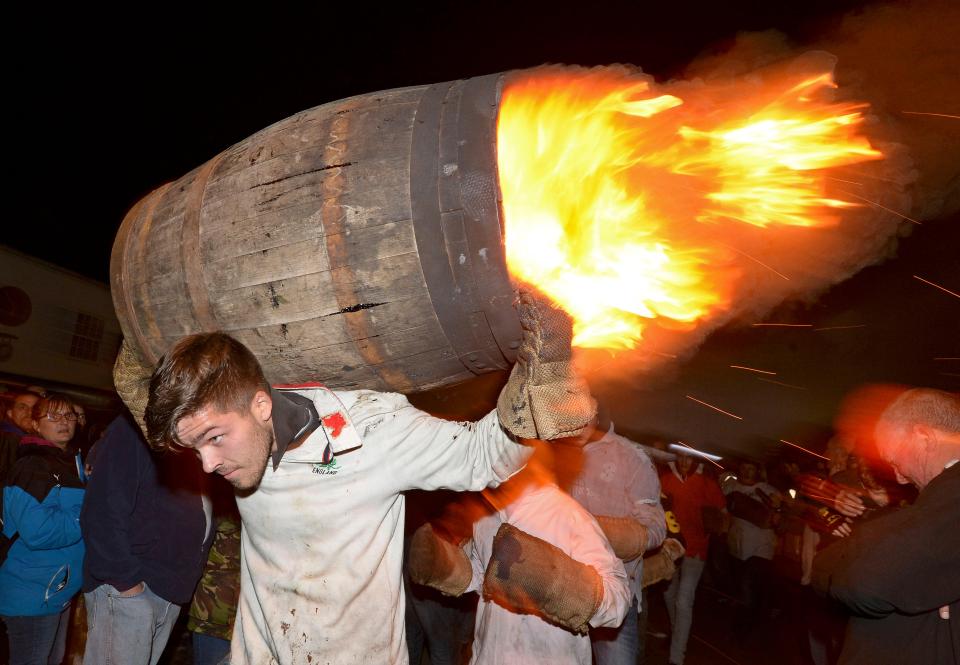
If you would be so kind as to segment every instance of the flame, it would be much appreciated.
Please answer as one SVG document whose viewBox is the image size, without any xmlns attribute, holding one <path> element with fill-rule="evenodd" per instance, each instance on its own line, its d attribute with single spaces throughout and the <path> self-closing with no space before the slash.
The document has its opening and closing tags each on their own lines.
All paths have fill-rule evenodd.
<svg viewBox="0 0 960 665">
<path fill-rule="evenodd" d="M 651 320 L 668 327 L 688 327 L 730 304 L 739 274 L 730 249 L 710 240 L 704 228 L 730 225 L 824 227 L 840 223 L 842 211 L 861 204 L 829 195 L 828 169 L 883 157 L 861 133 L 864 105 L 831 102 L 825 93 L 836 87 L 829 71 L 780 76 L 760 87 L 753 81 L 717 86 L 678 85 L 676 95 L 656 90 L 652 80 L 622 68 L 584 69 L 546 68 L 523 73 L 508 81 L 501 99 L 498 123 L 498 167 L 506 226 L 506 257 L 513 276 L 534 285 L 566 309 L 574 319 L 574 345 L 584 348 L 634 348 Z"/>
</svg>

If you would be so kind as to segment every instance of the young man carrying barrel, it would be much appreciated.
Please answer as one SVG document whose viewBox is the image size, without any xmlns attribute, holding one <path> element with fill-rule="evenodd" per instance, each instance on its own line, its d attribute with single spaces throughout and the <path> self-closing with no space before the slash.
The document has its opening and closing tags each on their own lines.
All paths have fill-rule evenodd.
<svg viewBox="0 0 960 665">
<path fill-rule="evenodd" d="M 222 333 L 197 334 L 180 340 L 160 361 L 151 378 L 144 418 L 148 440 L 156 447 L 180 446 L 197 452 L 207 473 L 218 473 L 236 487 L 242 522 L 241 596 L 230 653 L 233 665 L 276 662 L 281 664 L 335 662 L 406 663 L 401 573 L 404 491 L 414 489 L 478 490 L 501 483 L 522 468 L 532 451 L 522 438 L 550 439 L 576 434 L 592 417 L 596 409 L 585 383 L 574 375 L 570 362 L 570 322 L 564 313 L 522 294 L 518 307 L 525 334 L 518 361 L 494 411 L 476 423 L 457 423 L 437 419 L 412 407 L 403 395 L 362 390 L 341 393 L 318 386 L 282 390 L 270 388 L 255 357 L 242 344 Z M 143 395 L 121 370 L 117 386 L 132 412 L 143 411 Z M 130 349 L 123 350 L 117 368 L 130 361 Z"/>
</svg>

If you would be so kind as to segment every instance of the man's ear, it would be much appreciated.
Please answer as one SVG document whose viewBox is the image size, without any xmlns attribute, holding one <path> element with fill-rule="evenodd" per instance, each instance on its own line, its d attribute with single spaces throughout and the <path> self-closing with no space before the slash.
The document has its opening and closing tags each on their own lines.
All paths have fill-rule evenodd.
<svg viewBox="0 0 960 665">
<path fill-rule="evenodd" d="M 251 404 L 251 411 L 255 418 L 261 422 L 269 422 L 272 416 L 272 400 L 269 393 L 259 389 L 253 396 Z"/>
<path fill-rule="evenodd" d="M 922 423 L 914 423 L 911 428 L 911 434 L 918 447 L 925 452 L 929 451 L 931 444 L 936 440 L 936 435 L 932 427 Z"/>
</svg>

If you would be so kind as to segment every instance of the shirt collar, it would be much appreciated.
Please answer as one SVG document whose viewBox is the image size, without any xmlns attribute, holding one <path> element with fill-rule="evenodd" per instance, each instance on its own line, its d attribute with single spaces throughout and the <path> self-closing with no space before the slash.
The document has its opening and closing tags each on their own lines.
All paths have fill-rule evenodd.
<svg viewBox="0 0 960 665">
<path fill-rule="evenodd" d="M 293 392 L 281 391 L 271 388 L 271 398 L 273 403 L 272 416 L 276 447 L 272 455 L 273 470 L 277 469 L 283 456 L 292 443 L 305 440 L 320 425 L 320 420 L 312 400 Z"/>
</svg>

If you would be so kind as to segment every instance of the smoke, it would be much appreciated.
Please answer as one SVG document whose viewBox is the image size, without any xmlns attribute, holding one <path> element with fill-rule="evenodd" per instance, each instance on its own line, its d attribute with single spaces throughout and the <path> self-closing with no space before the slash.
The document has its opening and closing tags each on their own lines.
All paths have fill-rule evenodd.
<svg viewBox="0 0 960 665">
<path fill-rule="evenodd" d="M 871 103 L 891 139 L 906 145 L 916 165 L 918 176 L 912 187 L 913 199 L 912 216 L 921 220 L 947 217 L 960 209 L 960 89 L 956 76 L 960 68 L 960 4 L 951 0 L 930 0 L 922 2 L 897 2 L 882 5 L 845 17 L 838 28 L 812 45 L 832 52 L 839 60 L 838 81 L 857 90 L 857 95 Z"/>
<path fill-rule="evenodd" d="M 741 34 L 726 50 L 710 52 L 692 63 L 679 79 L 657 87 L 658 92 L 694 99 L 700 89 L 759 83 L 795 68 L 833 66 L 840 99 L 864 101 L 870 104 L 865 131 L 886 159 L 842 168 L 832 173 L 835 188 L 845 199 L 860 202 L 863 207 L 844 212 L 842 224 L 822 229 L 796 228 L 760 229 L 747 224 L 719 229 L 701 225 L 690 231 L 729 249 L 729 264 L 716 266 L 718 272 L 736 269 L 740 274 L 730 307 L 699 322 L 696 328 L 677 330 L 656 323 L 647 329 L 638 350 L 612 355 L 608 352 L 580 351 L 579 362 L 599 392 L 615 395 L 623 381 L 635 386 L 638 378 L 649 384 L 666 380 L 718 327 L 757 324 L 786 302 L 810 303 L 826 290 L 870 265 L 895 257 L 898 238 L 924 229 L 916 223 L 939 218 L 960 210 L 960 118 L 942 117 L 960 114 L 960 89 L 955 80 L 960 67 L 960 4 L 945 2 L 884 4 L 843 18 L 834 30 L 809 44 L 791 44 L 783 34 L 772 32 Z"/>
</svg>

